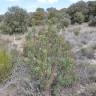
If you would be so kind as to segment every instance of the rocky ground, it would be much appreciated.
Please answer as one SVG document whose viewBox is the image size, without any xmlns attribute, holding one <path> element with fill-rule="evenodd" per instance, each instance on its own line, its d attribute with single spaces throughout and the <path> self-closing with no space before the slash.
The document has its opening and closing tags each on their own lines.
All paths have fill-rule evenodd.
<svg viewBox="0 0 96 96">
<path fill-rule="evenodd" d="M 77 84 L 71 88 L 66 89 L 62 90 L 61 96 L 96 96 L 96 28 L 92 27 L 88 27 L 88 25 L 87 24 L 83 24 L 81 25 L 71 25 L 67 28 L 62 33 L 66 41 L 69 42 L 69 43 L 71 47 L 71 51 L 73 52 L 75 60 L 76 68 L 76 73 L 79 79 L 79 80 L 78 84 Z M 24 63 L 25 61 L 18 56 L 17 58 L 19 58 L 16 60 L 21 60 L 18 62 L 22 62 L 20 64 L 16 64 L 16 65 L 13 71 L 11 76 L 7 82 L 3 85 L 0 86 L 0 96 L 41 96 L 37 88 L 36 90 L 36 87 L 34 91 L 34 83 L 31 81 L 30 76 L 31 78 L 30 68 Z M 22 53 L 23 49 L 24 41 L 25 43 L 25 38 L 26 34 L 24 34 L 22 35 L 11 36 L 7 35 L 0 35 L 0 40 L 8 41 L 9 43 L 8 42 L 9 49 L 12 48 L 14 49 L 15 46 L 16 50 Z M 76 93 L 75 95 L 72 93 Z"/>
</svg>

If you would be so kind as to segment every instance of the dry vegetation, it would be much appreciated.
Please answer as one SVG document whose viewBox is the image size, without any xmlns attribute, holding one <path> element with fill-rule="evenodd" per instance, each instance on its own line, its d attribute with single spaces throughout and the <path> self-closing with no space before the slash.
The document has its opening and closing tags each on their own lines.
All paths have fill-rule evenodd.
<svg viewBox="0 0 96 96">
<path fill-rule="evenodd" d="M 96 94 L 96 27 L 95 29 L 96 23 L 96 1 L 92 1 L 86 2 L 81 1 L 74 4 L 73 4 L 68 8 L 63 8 L 65 9 L 58 10 L 55 8 L 48 8 L 46 12 L 43 8 L 37 8 L 36 12 L 30 13 L 27 12 L 23 9 L 16 6 L 14 7 L 9 8 L 7 12 L 4 15 L 0 16 L 0 72 L 0 96 L 95 96 Z"/>
</svg>

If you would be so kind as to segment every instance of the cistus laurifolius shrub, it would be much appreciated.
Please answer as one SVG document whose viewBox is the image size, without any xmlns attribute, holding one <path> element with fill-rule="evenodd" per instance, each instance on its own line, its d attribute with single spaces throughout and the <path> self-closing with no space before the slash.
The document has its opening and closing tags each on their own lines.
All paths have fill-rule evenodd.
<svg viewBox="0 0 96 96">
<path fill-rule="evenodd" d="M 27 40 L 27 42 L 25 46 L 25 53 L 28 58 L 29 58 L 29 62 L 28 63 L 30 64 L 32 73 L 32 77 L 37 83 L 37 84 L 40 88 L 41 89 L 50 89 L 52 86 L 54 82 L 56 82 L 55 86 L 56 85 L 60 84 L 58 85 L 65 87 L 63 86 L 68 86 L 72 84 L 74 80 L 74 61 L 71 55 L 69 44 L 67 44 L 62 36 L 58 36 L 57 32 L 52 28 L 50 26 L 47 31 L 46 29 L 46 32 L 42 32 L 37 35 L 39 36 L 34 36 L 29 40 Z"/>
</svg>

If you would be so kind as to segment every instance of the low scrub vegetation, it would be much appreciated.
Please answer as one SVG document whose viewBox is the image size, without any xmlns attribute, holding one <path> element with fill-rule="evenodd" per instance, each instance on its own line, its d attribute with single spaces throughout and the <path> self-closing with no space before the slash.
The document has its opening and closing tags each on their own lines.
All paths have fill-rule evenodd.
<svg viewBox="0 0 96 96">
<path fill-rule="evenodd" d="M 25 53 L 28 58 L 29 58 L 29 62 L 32 72 L 32 78 L 36 81 L 37 85 L 40 89 L 41 90 L 50 90 L 51 88 L 55 91 L 54 89 L 59 85 L 59 86 L 64 87 L 72 85 L 75 79 L 74 68 L 74 61 L 69 50 L 70 49 L 69 45 L 65 42 L 62 36 L 59 37 L 54 29 L 49 27 L 47 31 L 38 34 L 38 36 L 36 36 L 27 41 L 27 43 L 25 47 Z M 56 95 L 54 92 L 53 93 Z"/>
</svg>

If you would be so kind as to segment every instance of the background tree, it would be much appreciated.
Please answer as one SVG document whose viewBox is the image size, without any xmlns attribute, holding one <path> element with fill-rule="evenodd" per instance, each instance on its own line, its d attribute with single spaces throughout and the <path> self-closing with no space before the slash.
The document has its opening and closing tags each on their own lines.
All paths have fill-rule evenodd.
<svg viewBox="0 0 96 96">
<path fill-rule="evenodd" d="M 85 18 L 84 19 L 84 15 L 80 12 L 76 12 L 74 15 L 74 21 L 75 23 L 79 23 L 79 24 L 83 23 Z"/>
<path fill-rule="evenodd" d="M 17 7 L 12 7 L 8 9 L 8 10 L 5 14 L 4 19 L 4 23 L 2 27 L 2 31 L 5 32 L 10 33 L 8 34 L 19 33 L 23 33 L 27 31 L 27 12 L 23 9 L 16 6 Z"/>
<path fill-rule="evenodd" d="M 52 24 L 56 24 L 58 21 L 58 17 L 57 19 L 56 14 L 58 14 L 58 12 L 56 8 L 50 7 L 52 8 L 48 8 L 47 11 L 48 19 Z"/>
<path fill-rule="evenodd" d="M 60 21 L 57 26 L 59 26 L 57 27 L 61 29 L 62 27 L 62 29 L 66 27 L 69 27 L 67 26 L 71 24 L 71 23 L 70 19 L 66 18 L 62 18 L 64 19 L 60 19 Z"/>
<path fill-rule="evenodd" d="M 46 13 L 43 8 L 37 8 L 36 12 L 33 13 L 32 20 L 34 20 L 35 25 L 44 25 L 46 21 Z"/>
<path fill-rule="evenodd" d="M 66 13 L 65 9 L 59 10 L 58 10 L 54 8 L 49 8 L 47 9 L 48 13 L 48 20 L 51 21 L 52 24 L 58 25 L 62 27 L 63 29 L 64 27 L 65 25 L 67 27 L 70 23 L 70 17 L 68 13 Z"/>
<path fill-rule="evenodd" d="M 68 27 L 69 24 L 70 26 L 71 22 L 70 17 L 68 13 L 67 14 L 65 10 L 60 11 L 62 10 L 58 11 L 58 15 L 57 13 L 56 15 L 58 19 L 58 22 L 56 23 L 58 23 L 60 28 Z"/>
<path fill-rule="evenodd" d="M 67 10 L 68 14 L 71 16 L 71 20 L 73 24 L 74 22 L 74 15 L 78 13 L 75 12 L 81 12 L 84 16 L 85 20 L 84 18 L 84 21 L 88 21 L 88 7 L 87 3 L 83 1 L 79 1 L 79 2 L 72 4 Z"/>
<path fill-rule="evenodd" d="M 96 1 L 91 1 L 87 2 L 87 3 L 89 11 L 88 10 L 89 19 L 91 15 L 92 16 L 94 16 L 92 17 L 96 16 Z"/>
</svg>

